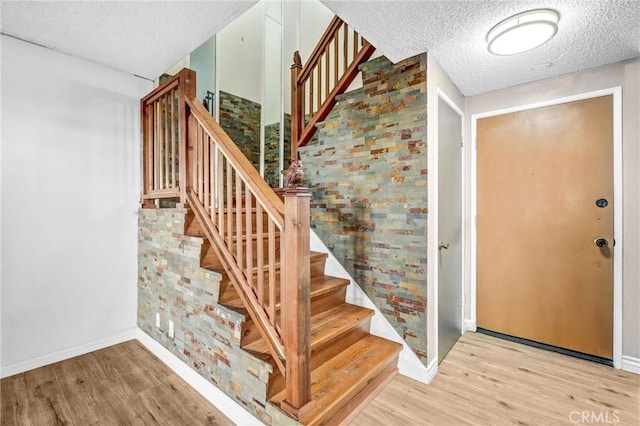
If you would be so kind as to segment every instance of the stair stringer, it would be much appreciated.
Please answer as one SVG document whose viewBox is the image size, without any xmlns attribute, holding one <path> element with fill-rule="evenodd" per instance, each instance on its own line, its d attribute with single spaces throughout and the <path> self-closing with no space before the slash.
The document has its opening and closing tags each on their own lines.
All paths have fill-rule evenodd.
<svg viewBox="0 0 640 426">
<path fill-rule="evenodd" d="M 387 320 L 378 308 L 357 283 L 317 235 L 313 229 L 310 229 L 310 247 L 312 251 L 328 253 L 325 269 L 325 274 L 349 280 L 345 302 L 373 310 L 374 314 L 371 319 L 370 334 L 402 344 L 403 347 L 399 355 L 398 366 L 400 374 L 426 384 L 430 383 L 437 371 L 437 363 L 435 359 L 430 362 L 428 368 L 424 365 L 413 351 Z"/>
</svg>

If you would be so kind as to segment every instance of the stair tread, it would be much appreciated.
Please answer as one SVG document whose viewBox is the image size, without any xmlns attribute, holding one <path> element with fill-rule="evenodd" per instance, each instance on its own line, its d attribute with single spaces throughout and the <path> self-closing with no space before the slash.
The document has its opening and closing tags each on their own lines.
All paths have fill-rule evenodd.
<svg viewBox="0 0 640 426">
<path fill-rule="evenodd" d="M 340 305 L 317 314 L 311 317 L 310 336 L 310 343 L 311 351 L 327 343 L 351 329 L 358 326 L 361 321 L 366 318 L 373 315 L 373 310 L 346 303 Z M 261 339 L 243 347 L 244 350 L 254 353 L 265 353 L 269 351 L 268 345 Z"/>
<path fill-rule="evenodd" d="M 385 369 L 397 356 L 402 347 L 400 344 L 372 335 L 368 335 L 359 340 L 342 352 L 311 372 L 311 392 L 314 405 L 308 413 L 298 421 L 302 424 L 318 424 L 335 414 L 344 404 L 352 399 L 355 395 L 366 387 L 368 383 Z M 286 389 L 271 398 L 272 403 L 278 404 L 286 398 Z"/>
<path fill-rule="evenodd" d="M 310 279 L 310 297 L 311 301 L 318 297 L 345 286 L 349 285 L 349 280 L 341 278 L 325 275 L 321 275 Z M 245 307 L 239 297 L 235 299 L 223 302 L 223 305 L 237 309 L 241 309 Z M 280 309 L 280 300 L 276 305 L 276 309 Z"/>
</svg>

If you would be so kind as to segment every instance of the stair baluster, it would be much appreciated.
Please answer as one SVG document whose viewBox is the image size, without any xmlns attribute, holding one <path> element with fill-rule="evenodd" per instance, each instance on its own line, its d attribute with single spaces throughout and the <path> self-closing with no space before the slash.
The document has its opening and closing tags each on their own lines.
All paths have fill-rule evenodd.
<svg viewBox="0 0 640 426">
<path fill-rule="evenodd" d="M 291 72 L 292 79 L 291 102 L 292 115 L 291 150 L 291 158 L 297 158 L 297 148 L 306 145 L 316 133 L 316 125 L 325 119 L 336 103 L 336 97 L 346 91 L 359 73 L 359 65 L 368 60 L 376 49 L 336 15 L 329 25 L 303 68 L 299 52 L 295 52 Z M 332 76 L 329 69 L 333 69 Z"/>
</svg>

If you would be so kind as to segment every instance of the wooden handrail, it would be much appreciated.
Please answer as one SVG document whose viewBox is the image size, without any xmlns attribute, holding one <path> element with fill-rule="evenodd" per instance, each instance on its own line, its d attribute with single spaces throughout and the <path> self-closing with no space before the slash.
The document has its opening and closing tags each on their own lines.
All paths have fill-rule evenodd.
<svg viewBox="0 0 640 426">
<path fill-rule="evenodd" d="M 161 96 L 165 94 L 172 89 L 177 87 L 181 78 L 185 77 L 179 72 L 170 78 L 165 82 L 157 87 L 143 98 L 142 97 L 142 102 L 147 104 L 151 103 L 156 100 Z M 188 69 L 184 68 L 181 72 Z"/>
<path fill-rule="evenodd" d="M 317 129 L 317 124 L 326 118 L 337 102 L 336 97 L 346 91 L 357 75 L 359 71 L 359 65 L 367 60 L 376 49 L 372 45 L 365 41 L 363 48 L 349 66 L 318 111 L 308 122 L 299 138 L 300 142 L 298 146 L 302 146 L 310 141 Z"/>
<path fill-rule="evenodd" d="M 225 157 L 229 159 L 232 166 L 240 174 L 241 178 L 246 185 L 251 185 L 251 191 L 258 199 L 269 216 L 281 230 L 284 225 L 284 206 L 283 202 L 264 179 L 261 178 L 255 168 L 242 152 L 204 107 L 195 98 L 187 98 L 186 101 L 191 109 L 191 113 L 203 126 L 203 130 L 213 139 L 219 144 L 219 148 Z"/>
<path fill-rule="evenodd" d="M 307 61 L 307 65 L 298 77 L 298 84 L 299 84 L 309 79 L 310 74 L 313 70 L 313 65 L 317 64 L 319 59 L 324 53 L 334 38 L 336 33 L 343 25 L 344 21 L 336 15 L 329 24 Z"/>
<path fill-rule="evenodd" d="M 294 55 L 294 62 L 291 68 L 291 110 L 292 117 L 291 138 L 292 159 L 297 157 L 297 148 L 308 143 L 316 132 L 316 125 L 325 119 L 336 103 L 335 98 L 347 90 L 359 72 L 359 65 L 369 59 L 376 49 L 354 30 L 350 30 L 347 24 L 336 15 L 330 23 L 303 68 L 298 51 Z"/>
</svg>

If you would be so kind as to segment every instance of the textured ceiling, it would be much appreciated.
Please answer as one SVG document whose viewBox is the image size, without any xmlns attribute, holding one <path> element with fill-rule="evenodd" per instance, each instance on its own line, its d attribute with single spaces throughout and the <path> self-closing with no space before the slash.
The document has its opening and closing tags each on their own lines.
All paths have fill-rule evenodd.
<svg viewBox="0 0 640 426">
<path fill-rule="evenodd" d="M 457 1 L 383 1 L 323 0 L 321 1 L 357 30 L 393 62 L 427 51 L 433 55 L 464 95 L 468 96 L 640 56 L 640 2 L 636 0 L 628 1 L 583 0 Z M 553 39 L 536 49 L 508 57 L 491 55 L 486 48 L 485 38 L 488 31 L 501 20 L 517 13 L 536 8 L 552 8 L 560 13 L 559 31 Z"/>
<path fill-rule="evenodd" d="M 394 62 L 429 50 L 462 92 L 468 96 L 639 56 L 640 46 L 640 1 L 603 0 L 431 1 L 322 0 L 325 4 L 359 31 Z M 236 1 L 42 1 L 3 1 L 1 5 L 1 29 L 3 33 L 151 79 L 155 78 L 253 4 L 256 0 Z M 486 51 L 485 37 L 490 28 L 502 19 L 524 10 L 542 7 L 556 9 L 561 15 L 558 34 L 549 42 L 537 49 L 509 57 L 493 56 Z"/>
<path fill-rule="evenodd" d="M 249 8 L 255 1 L 210 1 L 155 1 L 151 2 L 121 1 L 1 1 L 1 29 L 2 33 L 66 53 L 100 63 L 153 80 L 220 29 L 228 22 Z"/>
</svg>

